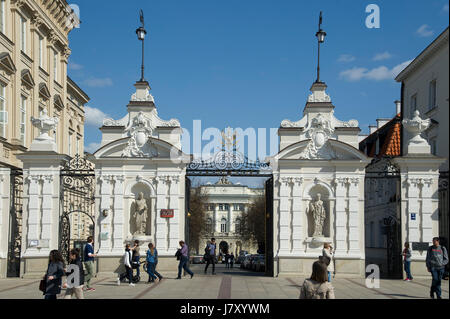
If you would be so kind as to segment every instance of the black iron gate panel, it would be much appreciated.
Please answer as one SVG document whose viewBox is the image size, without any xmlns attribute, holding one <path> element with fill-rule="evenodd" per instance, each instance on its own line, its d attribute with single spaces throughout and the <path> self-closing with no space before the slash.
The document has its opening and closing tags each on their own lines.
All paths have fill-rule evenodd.
<svg viewBox="0 0 450 319">
<path fill-rule="evenodd" d="M 20 261 L 21 253 L 22 231 L 22 220 L 23 204 L 22 200 L 23 194 L 23 173 L 21 169 L 11 169 L 10 178 L 10 197 L 11 195 L 10 206 L 9 231 L 8 258 L 7 265 L 7 277 L 20 277 Z"/>
<path fill-rule="evenodd" d="M 439 197 L 439 236 L 444 239 L 444 244 L 448 250 L 449 238 L 449 194 L 448 190 L 449 178 L 449 172 L 441 172 L 439 178 L 439 191 L 438 189 Z"/>
<path fill-rule="evenodd" d="M 94 164 L 77 154 L 74 158 L 66 162 L 61 170 L 60 179 L 60 185 L 61 189 L 60 198 L 61 205 L 60 214 L 59 237 L 59 249 L 62 254 L 64 259 L 68 261 L 70 248 L 74 248 L 74 242 L 79 244 L 86 241 L 88 236 L 94 236 L 95 230 L 95 179 Z"/>
<path fill-rule="evenodd" d="M 382 275 L 391 278 L 402 278 L 402 262 L 401 255 L 402 249 L 401 226 L 401 188 L 400 171 L 398 167 L 392 162 L 392 158 L 388 157 L 374 159 L 366 168 L 365 185 L 370 185 L 374 182 L 378 187 L 379 181 L 393 181 L 395 186 L 394 191 L 385 193 L 380 196 L 386 199 L 382 202 L 371 203 L 370 198 L 365 198 L 365 208 L 380 209 L 377 213 L 377 217 L 382 223 L 386 237 L 386 260 L 387 269 L 381 269 Z M 383 190 L 377 189 L 376 193 L 380 192 Z M 370 224 L 366 219 L 366 224 Z M 366 255 L 368 256 L 368 251 Z"/>
<path fill-rule="evenodd" d="M 273 233 L 273 176 L 266 181 L 265 186 L 265 197 L 266 195 L 265 201 L 266 205 L 265 214 L 265 258 L 266 256 L 265 265 L 266 269 L 265 270 L 265 275 L 272 277 L 274 276 L 273 259 L 273 240 L 274 242 Z"/>
</svg>

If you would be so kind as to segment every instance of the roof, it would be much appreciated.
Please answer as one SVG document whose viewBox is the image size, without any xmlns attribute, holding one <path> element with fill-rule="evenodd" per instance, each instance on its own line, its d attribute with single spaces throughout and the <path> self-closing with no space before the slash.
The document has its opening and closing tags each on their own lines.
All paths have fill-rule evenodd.
<svg viewBox="0 0 450 319">
<path fill-rule="evenodd" d="M 401 156 L 401 135 L 402 125 L 400 120 L 401 114 L 399 113 L 387 123 L 378 129 L 363 140 L 359 145 L 362 150 L 367 144 L 371 145 L 370 149 L 366 154 L 371 157 L 394 156 Z M 380 136 L 381 134 L 385 134 L 385 139 L 382 145 L 379 146 L 379 153 L 375 155 L 376 147 L 376 141 Z"/>
<path fill-rule="evenodd" d="M 395 79 L 398 83 L 402 81 L 412 72 L 423 64 L 427 60 L 435 54 L 443 45 L 448 44 L 449 36 L 449 27 L 447 27 L 440 35 L 421 52 L 408 66 L 399 73 Z"/>
</svg>

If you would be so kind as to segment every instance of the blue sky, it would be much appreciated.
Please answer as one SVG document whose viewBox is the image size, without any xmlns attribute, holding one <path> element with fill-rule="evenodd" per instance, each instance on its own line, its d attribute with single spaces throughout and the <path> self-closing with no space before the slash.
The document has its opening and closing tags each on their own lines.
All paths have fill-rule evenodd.
<svg viewBox="0 0 450 319">
<path fill-rule="evenodd" d="M 336 108 L 335 115 L 342 120 L 357 119 L 363 132 L 378 118 L 395 116 L 394 100 L 400 98 L 400 85 L 393 80 L 393 74 L 422 51 L 429 43 L 447 27 L 449 22 L 448 1 L 438 0 L 355 1 L 333 0 L 320 1 L 280 0 L 224 0 L 148 0 L 134 1 L 79 0 L 68 3 L 79 5 L 82 25 L 70 33 L 71 54 L 68 73 L 90 97 L 85 133 L 86 150 L 93 151 L 101 138 L 99 128 L 103 114 L 119 119 L 126 115 L 126 106 L 134 90 L 133 83 L 140 78 L 140 42 L 136 39 L 135 30 L 139 24 L 139 8 L 144 10 L 147 30 L 146 47 L 146 78 L 150 84 L 161 119 L 178 118 L 182 126 L 192 131 L 193 120 L 202 119 L 202 127 L 278 128 L 283 119 L 297 120 L 301 117 L 310 87 L 316 76 L 317 42 L 315 37 L 319 12 L 323 10 L 323 29 L 328 33 L 321 50 L 321 79 L 327 83 L 328 91 Z M 380 7 L 381 26 L 378 30 L 365 27 L 366 6 L 373 3 Z"/>
</svg>

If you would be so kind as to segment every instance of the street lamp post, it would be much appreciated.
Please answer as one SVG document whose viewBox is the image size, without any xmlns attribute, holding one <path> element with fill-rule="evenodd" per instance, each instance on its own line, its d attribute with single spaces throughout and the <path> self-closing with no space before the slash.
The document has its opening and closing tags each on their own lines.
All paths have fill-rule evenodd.
<svg viewBox="0 0 450 319">
<path fill-rule="evenodd" d="M 318 40 L 318 58 L 317 73 L 317 77 L 316 82 L 318 83 L 322 82 L 320 80 L 320 44 L 323 43 L 326 35 L 326 31 L 325 33 L 321 28 L 322 20 L 322 11 L 320 12 L 319 21 L 319 29 L 317 33 L 316 32 L 316 36 Z"/>
<path fill-rule="evenodd" d="M 144 82 L 145 81 L 144 76 L 144 42 L 145 36 L 147 33 L 144 27 L 144 17 L 142 9 L 140 11 L 140 18 L 141 26 L 137 29 L 136 30 L 136 35 L 137 33 L 138 40 L 142 41 L 142 56 L 141 73 L 141 77 L 140 82 Z"/>
</svg>

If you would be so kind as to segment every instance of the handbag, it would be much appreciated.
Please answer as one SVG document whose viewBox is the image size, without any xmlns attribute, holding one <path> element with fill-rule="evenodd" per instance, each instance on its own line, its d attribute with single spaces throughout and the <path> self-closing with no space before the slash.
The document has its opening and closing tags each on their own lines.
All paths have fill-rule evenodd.
<svg viewBox="0 0 450 319">
<path fill-rule="evenodd" d="M 47 284 L 47 275 L 44 275 L 43 279 L 40 282 L 39 286 L 39 290 L 45 293 L 46 292 Z"/>
</svg>

